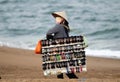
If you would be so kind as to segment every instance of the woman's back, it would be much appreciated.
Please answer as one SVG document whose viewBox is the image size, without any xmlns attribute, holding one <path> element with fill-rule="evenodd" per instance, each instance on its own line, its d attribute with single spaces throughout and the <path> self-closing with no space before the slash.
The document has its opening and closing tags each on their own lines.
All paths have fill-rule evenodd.
<svg viewBox="0 0 120 82">
<path fill-rule="evenodd" d="M 47 35 L 53 35 L 53 37 L 54 39 L 59 38 L 63 38 L 68 37 L 68 32 L 66 32 L 64 26 L 60 24 L 56 24 L 55 27 L 49 30 L 48 29 Z"/>
</svg>

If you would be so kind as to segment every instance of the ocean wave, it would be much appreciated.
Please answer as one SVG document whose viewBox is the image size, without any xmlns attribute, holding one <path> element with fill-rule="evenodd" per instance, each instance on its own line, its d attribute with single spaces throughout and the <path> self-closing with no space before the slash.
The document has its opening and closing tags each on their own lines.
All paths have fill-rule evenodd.
<svg viewBox="0 0 120 82">
<path fill-rule="evenodd" d="M 117 33 L 117 35 L 119 35 L 119 32 L 120 32 L 120 28 L 106 28 L 107 29 L 97 30 L 94 32 L 87 34 L 88 36 L 97 36 L 97 35 L 104 35 L 105 36 L 105 35 L 109 35 L 111 37 L 111 36 L 114 36 L 113 38 L 116 37 L 116 36 L 115 37 L 113 33 Z M 118 36 L 117 37 L 118 37 Z"/>
<path fill-rule="evenodd" d="M 100 57 L 107 58 L 111 58 L 120 59 L 120 51 L 115 51 L 114 49 L 114 51 L 107 49 L 98 50 L 92 49 L 85 49 L 87 57 L 88 56 Z M 0 42 L 0 46 L 4 46 L 11 47 L 24 49 L 33 50 L 35 49 L 36 44 L 29 42 L 30 43 L 26 42 L 28 43 L 20 42 L 16 42 L 12 43 L 6 42 Z"/>
<path fill-rule="evenodd" d="M 10 3 L 14 3 L 23 2 L 21 3 L 26 2 L 28 1 L 26 0 L 0 0 L 0 4 L 5 4 Z"/>
<path fill-rule="evenodd" d="M 7 29 L 2 32 L 2 35 L 5 36 L 10 36 L 8 37 L 12 36 L 13 37 L 18 36 L 19 37 L 20 36 L 32 34 L 34 32 L 31 30 L 21 29 L 17 29 L 15 28 L 13 29 Z M 1 31 L 2 31 L 2 30 L 1 29 Z M 1 33 L 0 32 L 0 34 L 1 34 Z"/>
<path fill-rule="evenodd" d="M 1 41 L 0 42 L 0 46 L 4 46 L 16 48 L 27 49 L 34 49 L 36 44 L 32 43 L 33 42 L 29 42 L 17 41 L 10 42 L 8 41 L 3 41 L 5 42 Z"/>
<path fill-rule="evenodd" d="M 120 59 L 120 51 L 113 51 L 108 49 L 100 50 L 87 49 L 86 52 L 87 55 L 90 56 L 100 57 L 107 58 L 111 58 Z"/>
<path fill-rule="evenodd" d="M 8 0 L 0 0 L 0 4 L 5 4 L 9 2 Z"/>
<path fill-rule="evenodd" d="M 100 53 L 103 54 L 101 50 L 104 50 L 108 52 L 107 49 L 112 51 L 114 54 L 114 50 L 120 50 L 120 27 L 119 29 L 120 23 L 120 14 L 119 16 L 120 10 L 120 0 L 112 0 L 108 1 L 104 0 L 92 0 L 94 1 L 87 0 L 89 1 L 83 0 L 71 0 L 73 1 L 63 0 L 58 1 L 56 0 L 48 0 L 46 4 L 46 0 L 0 0 L 0 17 L 0 43 L 1 47 L 3 45 L 13 47 L 17 47 L 30 49 L 34 49 L 35 45 L 36 42 L 40 39 L 46 38 L 45 37 L 45 35 L 48 30 L 54 26 L 54 19 L 51 15 L 51 12 L 57 11 L 61 11 L 63 10 L 67 12 L 68 17 L 70 24 L 71 31 L 70 34 L 71 36 L 75 35 L 79 35 L 81 34 L 85 35 L 88 40 L 90 50 L 89 51 L 88 49 L 89 53 L 94 54 L 94 49 L 100 50 Z M 67 5 L 66 4 L 66 3 L 71 3 Z M 53 4 L 55 5 L 50 5 Z"/>
<path fill-rule="evenodd" d="M 120 21 L 119 19 L 114 19 L 116 18 L 112 19 L 114 18 L 109 19 L 105 18 L 107 19 L 99 19 L 95 17 L 91 17 L 93 18 L 85 19 L 82 21 L 91 22 L 107 22 L 105 23 L 109 22 L 114 23 L 119 23 Z"/>
<path fill-rule="evenodd" d="M 44 33 L 44 29 L 40 27 L 35 27 L 37 28 L 1 28 L 0 31 L 1 36 L 5 36 L 12 37 L 10 36 L 14 37 L 17 36 L 18 37 L 28 35 L 28 36 L 31 35 L 35 35 L 33 36 L 38 35 L 40 35 Z"/>
</svg>

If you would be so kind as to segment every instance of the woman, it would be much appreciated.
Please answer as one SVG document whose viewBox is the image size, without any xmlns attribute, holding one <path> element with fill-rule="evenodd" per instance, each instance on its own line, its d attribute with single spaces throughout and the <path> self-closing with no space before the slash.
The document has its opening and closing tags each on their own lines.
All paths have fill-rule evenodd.
<svg viewBox="0 0 120 82">
<path fill-rule="evenodd" d="M 56 25 L 51 29 L 47 32 L 47 37 L 48 39 L 51 38 L 55 38 L 53 39 L 58 38 L 62 38 L 69 37 L 69 32 L 70 30 L 68 24 L 67 17 L 64 11 L 62 12 L 55 12 L 51 14 L 55 17 L 56 23 Z"/>
<path fill-rule="evenodd" d="M 51 14 L 54 16 L 54 17 L 56 21 L 56 25 L 51 29 L 48 31 L 46 35 L 47 39 L 51 39 L 62 38 L 69 37 L 69 32 L 70 30 L 68 20 L 65 12 L 63 11 L 61 12 L 55 12 Z M 69 73 L 65 74 L 71 79 L 73 78 L 77 79 L 78 77 L 73 73 Z M 63 78 L 63 73 L 62 73 L 58 75 L 57 74 L 57 78 L 63 79 L 64 77 Z"/>
</svg>

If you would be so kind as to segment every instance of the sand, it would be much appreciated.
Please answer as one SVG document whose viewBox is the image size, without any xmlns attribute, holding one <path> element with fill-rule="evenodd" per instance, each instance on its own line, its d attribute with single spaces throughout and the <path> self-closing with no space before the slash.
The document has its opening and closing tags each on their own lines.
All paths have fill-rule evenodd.
<svg viewBox="0 0 120 82">
<path fill-rule="evenodd" d="M 43 73 L 41 65 L 42 62 L 41 55 L 35 55 L 34 52 L 35 51 L 22 49 L 12 48 L 4 47 L 0 47 L 0 82 L 11 82 L 16 81 L 21 82 L 52 82 L 54 81 L 59 82 L 63 81 L 61 82 L 120 82 L 120 59 L 101 58 L 93 57 L 87 57 L 87 67 L 88 71 L 87 72 L 77 73 L 75 74 L 80 78 L 78 79 L 73 80 L 75 79 L 70 80 L 64 73 L 64 79 L 62 80 L 56 78 L 56 75 L 48 76 L 44 76 Z"/>
</svg>

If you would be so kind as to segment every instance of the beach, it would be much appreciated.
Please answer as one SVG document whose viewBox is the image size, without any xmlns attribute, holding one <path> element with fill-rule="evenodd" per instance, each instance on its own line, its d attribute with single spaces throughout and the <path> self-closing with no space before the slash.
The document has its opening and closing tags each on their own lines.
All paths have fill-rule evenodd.
<svg viewBox="0 0 120 82">
<path fill-rule="evenodd" d="M 43 73 L 41 65 L 42 63 L 41 55 L 36 55 L 33 50 L 29 50 L 14 48 L 4 47 L 0 47 L 0 76 L 1 80 L 0 81 L 5 82 L 22 81 L 27 82 L 25 81 L 29 81 L 38 82 L 36 81 L 42 82 L 46 82 L 56 80 L 56 82 L 60 82 L 61 80 L 59 80 L 56 77 L 56 75 L 48 76 L 44 76 Z M 69 79 L 64 73 L 64 80 L 62 80 L 63 82 L 79 82 L 77 81 L 81 82 L 81 79 L 86 82 L 90 82 L 88 81 L 90 80 L 94 82 L 120 82 L 120 60 L 118 59 L 103 58 L 91 57 L 87 57 L 87 72 L 77 73 L 76 74 L 79 78 L 79 80 L 69 80 Z"/>
<path fill-rule="evenodd" d="M 52 81 L 60 82 L 120 82 L 120 0 L 70 0 L 72 1 L 66 0 L 48 0 L 46 3 L 46 0 L 0 0 L 0 82 L 54 82 Z M 47 31 L 55 26 L 55 20 L 53 16 L 51 15 L 53 12 L 57 12 L 58 11 L 65 11 L 67 15 L 69 24 L 70 30 L 69 36 L 77 36 L 82 35 L 86 38 L 85 42 L 88 43 L 88 47 L 86 48 L 85 49 L 87 57 L 86 63 L 87 67 L 87 72 L 77 73 L 75 74 L 80 78 L 78 79 L 69 79 L 64 73 L 64 79 L 61 80 L 57 79 L 56 75 L 46 76 L 43 75 L 42 64 L 42 59 L 40 54 L 36 55 L 34 52 L 34 49 L 38 41 L 46 39 L 46 35 Z"/>
</svg>

